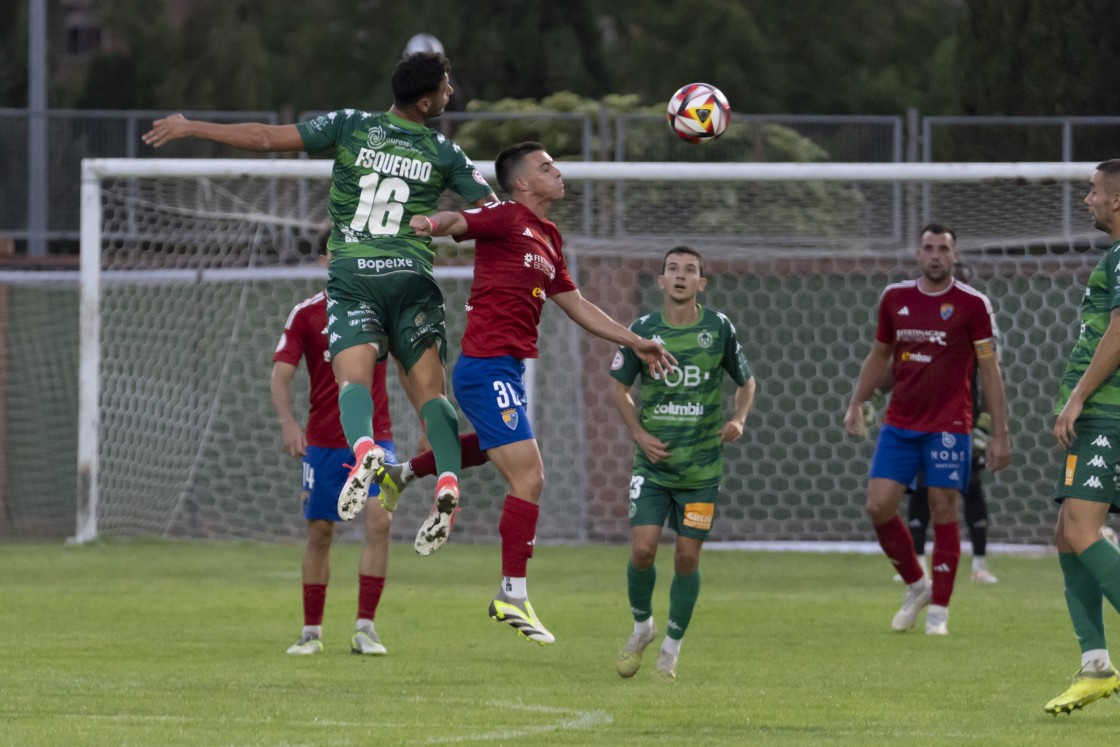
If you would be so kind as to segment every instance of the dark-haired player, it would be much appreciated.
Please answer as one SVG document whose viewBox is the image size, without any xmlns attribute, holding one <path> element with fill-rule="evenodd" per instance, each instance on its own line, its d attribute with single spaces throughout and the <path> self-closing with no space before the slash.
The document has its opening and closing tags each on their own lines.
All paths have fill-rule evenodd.
<svg viewBox="0 0 1120 747">
<path fill-rule="evenodd" d="M 418 235 L 454 236 L 456 240 L 476 239 L 474 278 L 467 306 L 467 323 L 462 342 L 462 353 L 452 373 L 457 402 L 478 433 L 479 445 L 503 475 L 509 487 L 498 526 L 502 540 L 502 583 L 488 610 L 491 616 L 510 625 L 531 641 L 552 643 L 555 637 L 539 622 L 527 598 L 526 573 L 528 559 L 532 556 L 544 476 L 542 458 L 529 420 L 523 376 L 525 359 L 537 357 L 538 326 L 545 300 L 551 298 L 572 320 L 596 336 L 630 347 L 640 359 L 662 374 L 672 362 L 659 343 L 635 335 L 582 296 L 567 271 L 559 228 L 545 217 L 551 205 L 565 195 L 561 174 L 542 144 L 529 142 L 504 148 L 495 161 L 497 180 L 511 200 L 463 212 L 445 212 L 412 218 L 411 225 Z M 433 550 L 447 540 L 445 534 L 429 538 Z M 417 536 L 418 550 L 425 537 Z"/>
<path fill-rule="evenodd" d="M 445 395 L 445 332 L 443 296 L 433 277 L 431 240 L 410 230 L 410 217 L 435 211 L 441 193 L 448 188 L 476 206 L 495 200 L 494 193 L 459 147 L 424 123 L 442 113 L 452 92 L 448 61 L 439 53 L 415 53 L 399 61 L 392 76 L 393 105 L 387 113 L 374 114 L 355 109 L 336 110 L 299 125 L 219 124 L 191 121 L 178 114 L 156 121 L 143 140 L 156 148 L 179 138 L 198 137 L 253 151 L 322 151 L 333 148 L 335 156 L 328 208 L 333 228 L 329 242 L 331 253 L 327 291 L 329 338 L 333 370 L 339 386 L 340 419 L 356 463 L 338 499 L 338 515 L 349 521 L 364 507 L 375 472 L 384 462 L 384 451 L 376 445 L 371 425 L 374 407 L 370 392 L 376 362 L 391 353 L 404 369 L 408 397 L 422 419 L 440 471 L 434 506 L 426 522 L 429 534 L 445 531 L 458 504 L 460 457 L 457 415 Z"/>
<path fill-rule="evenodd" d="M 948 635 L 948 609 L 960 556 L 958 509 L 961 492 L 969 482 L 973 409 L 971 383 L 973 370 L 977 365 L 992 421 L 992 435 L 987 454 L 987 467 L 994 472 L 1010 464 L 1011 453 L 1004 388 L 995 349 L 991 304 L 985 295 L 953 278 L 953 268 L 959 259 L 952 230 L 935 224 L 924 226 L 916 256 L 921 273 L 919 278 L 887 286 L 880 299 L 875 341 L 862 366 L 844 420 L 845 430 L 854 437 L 864 433 L 863 405 L 883 380 L 892 380 L 892 393 L 871 466 L 866 507 L 882 548 L 908 587 L 904 602 L 892 620 L 892 630 L 905 631 L 913 626 L 921 609 L 928 605 L 925 630 L 928 635 Z M 934 538 L 931 583 L 920 567 L 912 539 L 898 512 L 902 495 L 920 471 L 928 487 Z"/>
<path fill-rule="evenodd" d="M 349 473 L 348 461 L 353 457 L 339 422 L 337 385 L 332 374 L 328 350 L 327 299 L 323 291 L 297 304 L 289 314 L 274 355 L 270 381 L 271 398 L 280 423 L 283 448 L 290 457 L 302 459 L 302 484 L 303 510 L 308 532 L 301 568 L 304 625 L 298 641 L 287 649 L 288 654 L 306 655 L 322 652 L 322 625 L 330 568 L 330 552 L 337 520 L 337 497 Z M 377 655 L 388 653 L 374 628 L 374 619 L 386 581 L 392 516 L 377 504 L 366 509 L 364 542 L 359 559 L 359 585 L 357 618 L 350 649 L 356 654 Z M 390 461 L 396 461 L 386 386 L 386 361 L 376 367 L 371 395 L 376 403 L 373 426 L 374 436 Z M 302 358 L 305 362 L 309 379 L 309 408 L 306 429 L 297 422 L 292 411 L 292 382 Z M 327 235 L 323 235 L 319 252 L 325 265 Z M 378 495 L 376 485 L 370 491 Z"/>
<path fill-rule="evenodd" d="M 632 552 L 627 567 L 627 588 L 635 628 L 615 663 L 619 676 L 631 677 L 640 669 L 643 652 L 657 635 L 651 604 L 656 578 L 654 562 L 665 521 L 677 534 L 665 635 L 658 658 L 657 673 L 665 679 L 676 679 L 681 641 L 688 627 L 701 586 L 700 551 L 712 528 L 723 471 L 722 444 L 740 440 L 754 398 L 756 383 L 730 320 L 723 313 L 701 306 L 696 299 L 707 283 L 701 254 L 689 246 L 679 246 L 667 251 L 657 283 L 665 295 L 661 311 L 644 315 L 630 325 L 634 333 L 660 340 L 678 362 L 666 375 L 650 375 L 628 349 L 618 350 L 611 366 L 611 399 L 636 445 L 629 497 Z M 722 388 L 725 373 L 737 384 L 732 415 L 724 422 Z M 639 374 L 642 405 L 640 418 L 629 390 Z"/>
</svg>

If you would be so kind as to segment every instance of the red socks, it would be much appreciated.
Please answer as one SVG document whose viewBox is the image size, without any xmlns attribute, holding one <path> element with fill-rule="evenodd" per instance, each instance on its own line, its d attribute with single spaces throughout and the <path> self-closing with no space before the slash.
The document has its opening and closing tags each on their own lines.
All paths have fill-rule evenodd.
<svg viewBox="0 0 1120 747">
<path fill-rule="evenodd" d="M 472 433 L 460 436 L 461 458 L 461 465 L 463 469 L 482 465 L 488 461 L 485 451 L 480 450 L 477 433 Z M 437 474 L 436 469 L 434 452 L 428 451 L 411 458 L 411 467 L 417 478 Z"/>
<path fill-rule="evenodd" d="M 904 582 L 908 584 L 916 582 L 922 577 L 923 573 L 918 561 L 911 535 L 900 517 L 896 514 L 892 519 L 874 527 L 881 547 L 894 566 Z"/>
<path fill-rule="evenodd" d="M 539 510 L 539 506 L 511 495 L 506 495 L 499 524 L 499 530 L 502 541 L 502 575 L 517 578 L 526 578 L 527 562 L 532 556 Z"/>
<path fill-rule="evenodd" d="M 326 584 L 303 584 L 303 598 L 304 626 L 316 626 L 322 624 L 327 586 Z"/>
<path fill-rule="evenodd" d="M 385 585 L 385 577 L 368 576 L 359 574 L 359 589 L 357 618 L 373 620 Z"/>
<path fill-rule="evenodd" d="M 934 546 L 932 555 L 931 572 L 933 581 L 931 603 L 932 605 L 948 606 L 952 594 L 960 556 L 960 534 L 958 522 L 954 521 L 946 524 L 934 525 Z"/>
</svg>

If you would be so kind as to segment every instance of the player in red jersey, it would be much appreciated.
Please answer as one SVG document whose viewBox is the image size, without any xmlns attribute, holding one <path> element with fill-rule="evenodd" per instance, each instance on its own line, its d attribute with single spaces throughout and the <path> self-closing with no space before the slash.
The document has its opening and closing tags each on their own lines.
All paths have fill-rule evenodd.
<svg viewBox="0 0 1120 747">
<path fill-rule="evenodd" d="M 883 550 L 908 587 L 904 603 L 892 621 L 892 629 L 902 632 L 912 627 L 921 609 L 927 605 L 926 634 L 946 636 L 949 603 L 960 555 L 958 504 L 962 490 L 969 484 L 973 408 L 971 384 L 973 368 L 977 365 L 992 421 L 992 434 L 987 453 L 987 466 L 993 473 L 1008 465 L 1011 458 L 1005 392 L 995 351 L 992 307 L 986 296 L 952 277 L 958 255 L 952 230 L 932 223 L 923 228 L 917 256 L 921 277 L 888 286 L 881 295 L 875 343 L 863 364 L 843 421 L 847 433 L 859 437 L 864 426 L 862 407 L 882 381 L 890 377 L 893 388 L 871 466 L 866 507 Z M 925 475 L 934 530 L 933 583 L 922 572 L 911 536 L 897 511 L 906 488 L 920 471 Z"/>
<path fill-rule="evenodd" d="M 351 468 L 344 463 L 353 459 L 339 418 L 338 387 L 332 371 L 328 345 L 327 297 L 324 291 L 296 305 L 289 316 L 272 361 L 271 396 L 282 430 L 283 448 L 290 457 L 303 459 L 302 492 L 308 533 L 302 564 L 304 626 L 299 640 L 288 649 L 288 654 L 315 654 L 322 651 L 322 619 L 330 572 L 329 557 L 336 522 L 340 521 L 337 498 Z M 374 628 L 374 617 L 384 587 L 387 569 L 392 516 L 374 501 L 366 508 L 365 539 L 359 562 L 359 590 L 356 628 L 350 649 L 357 654 L 378 655 L 387 653 Z M 376 365 L 371 392 L 375 407 L 372 424 L 375 439 L 390 461 L 395 461 L 391 421 L 386 390 L 386 361 Z M 308 422 L 305 431 L 295 419 L 291 409 L 292 382 L 301 358 L 305 358 L 310 381 Z M 320 247 L 321 256 L 326 259 L 325 235 Z"/>
<path fill-rule="evenodd" d="M 418 236 L 453 236 L 457 240 L 476 239 L 474 278 L 467 306 L 467 323 L 460 356 L 453 373 L 454 391 L 461 409 L 475 427 L 481 447 L 506 479 L 508 488 L 499 525 L 502 542 L 502 585 L 489 607 L 490 616 L 510 625 L 531 641 L 552 643 L 555 637 L 540 623 L 527 599 L 526 578 L 527 561 L 532 555 L 544 475 L 542 458 L 526 411 L 523 359 L 537 357 L 538 324 L 545 301 L 550 297 L 572 320 L 596 336 L 629 347 L 656 372 L 664 373 L 674 362 L 659 343 L 639 337 L 582 296 L 566 268 L 560 231 L 546 216 L 551 204 L 565 196 L 561 173 L 541 144 L 529 142 L 507 147 L 496 157 L 495 168 L 498 182 L 512 200 L 462 212 L 442 212 L 430 217 L 414 216 L 409 223 Z M 448 536 L 417 537 L 417 548 L 439 548 Z"/>
</svg>

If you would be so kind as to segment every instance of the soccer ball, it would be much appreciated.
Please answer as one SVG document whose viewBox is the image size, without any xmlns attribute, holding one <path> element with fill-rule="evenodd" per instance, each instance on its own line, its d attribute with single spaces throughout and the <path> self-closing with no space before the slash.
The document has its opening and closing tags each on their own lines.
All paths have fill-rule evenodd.
<svg viewBox="0 0 1120 747">
<path fill-rule="evenodd" d="M 719 89 L 707 83 L 692 83 L 682 87 L 675 92 L 669 101 L 667 109 L 667 117 L 669 128 L 680 138 L 691 143 L 711 143 L 724 133 L 730 120 L 730 109 L 727 99 Z"/>
</svg>

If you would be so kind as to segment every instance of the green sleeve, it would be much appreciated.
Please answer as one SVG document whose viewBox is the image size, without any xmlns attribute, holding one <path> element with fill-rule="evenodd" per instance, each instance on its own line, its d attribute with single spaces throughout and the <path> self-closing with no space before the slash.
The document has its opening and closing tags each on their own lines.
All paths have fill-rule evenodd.
<svg viewBox="0 0 1120 747">
<path fill-rule="evenodd" d="M 738 343 L 734 325 L 724 319 L 724 351 L 722 367 L 738 386 L 743 386 L 753 375 L 752 371 L 741 345 Z"/>
<path fill-rule="evenodd" d="M 342 123 L 349 119 L 344 111 L 334 111 L 322 115 L 306 122 L 300 122 L 296 126 L 304 145 L 305 152 L 314 153 L 332 148 L 340 139 L 340 134 L 342 130 Z"/>
</svg>

